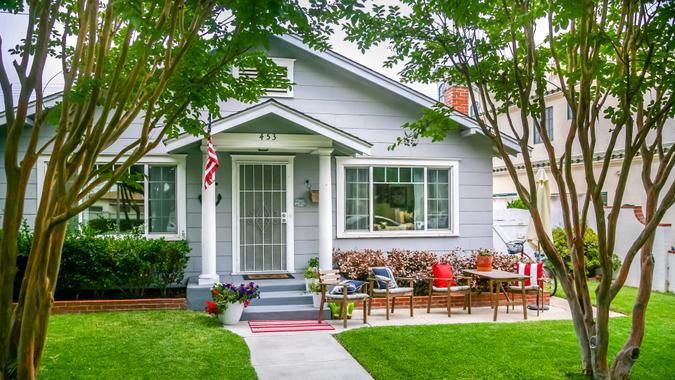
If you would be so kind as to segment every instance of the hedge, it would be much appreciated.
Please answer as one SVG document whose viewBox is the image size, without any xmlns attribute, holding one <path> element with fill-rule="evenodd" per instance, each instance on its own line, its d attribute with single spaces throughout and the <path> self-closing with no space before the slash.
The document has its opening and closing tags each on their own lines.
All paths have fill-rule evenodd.
<svg viewBox="0 0 675 380">
<path fill-rule="evenodd" d="M 138 232 L 120 235 L 97 235 L 95 230 L 84 226 L 69 230 L 64 241 L 61 263 L 56 292 L 60 296 L 79 298 L 82 293 L 92 293 L 95 298 L 103 298 L 106 291 L 117 290 L 127 297 L 141 298 L 148 288 L 158 288 L 164 296 L 170 284 L 180 284 L 184 278 L 184 271 L 187 265 L 190 248 L 185 240 L 169 241 L 162 238 L 158 239 L 147 238 Z M 19 256 L 17 260 L 18 272 L 15 280 L 18 285 L 23 277 L 33 236 L 25 223 L 18 240 Z"/>
</svg>

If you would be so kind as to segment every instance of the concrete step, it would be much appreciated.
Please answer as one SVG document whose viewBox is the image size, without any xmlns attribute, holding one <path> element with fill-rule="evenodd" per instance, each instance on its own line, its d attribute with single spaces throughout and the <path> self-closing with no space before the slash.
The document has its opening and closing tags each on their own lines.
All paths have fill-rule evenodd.
<svg viewBox="0 0 675 380">
<path fill-rule="evenodd" d="M 308 305 L 269 305 L 265 306 L 255 305 L 251 305 L 243 310 L 242 320 L 311 320 L 318 319 L 319 308 L 314 308 L 311 303 Z M 324 319 L 330 319 L 330 312 L 326 307 L 324 310 Z"/>
<path fill-rule="evenodd" d="M 289 291 L 305 291 L 305 282 L 303 277 L 297 278 L 297 274 L 295 279 L 282 279 L 260 280 L 253 281 L 260 287 L 261 292 Z"/>
<path fill-rule="evenodd" d="M 312 295 L 299 290 L 285 291 L 269 291 L 263 290 L 260 294 L 260 299 L 254 300 L 252 302 L 252 306 L 288 305 L 299 305 L 312 304 Z"/>
</svg>

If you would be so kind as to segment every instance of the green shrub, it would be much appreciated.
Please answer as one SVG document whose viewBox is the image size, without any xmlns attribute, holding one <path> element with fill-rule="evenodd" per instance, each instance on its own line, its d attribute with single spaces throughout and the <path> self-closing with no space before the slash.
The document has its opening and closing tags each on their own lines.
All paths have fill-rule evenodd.
<svg viewBox="0 0 675 380">
<path fill-rule="evenodd" d="M 521 198 L 516 198 L 511 201 L 507 202 L 507 206 L 506 204 L 507 209 L 527 209 L 527 207 Z"/>
<path fill-rule="evenodd" d="M 587 228 L 584 234 L 584 242 L 585 268 L 586 276 L 591 277 L 599 273 L 600 269 L 600 262 L 598 256 L 598 236 L 591 228 Z M 566 233 L 562 227 L 558 227 L 553 230 L 553 239 L 555 248 L 561 255 L 565 261 L 568 269 L 571 273 L 573 267 L 567 243 Z M 620 259 L 615 253 L 612 255 L 614 271 L 620 266 Z"/>
<path fill-rule="evenodd" d="M 67 231 L 62 252 L 62 258 L 57 286 L 57 295 L 64 295 L 78 298 L 82 292 L 92 292 L 95 298 L 103 298 L 106 291 L 117 290 L 131 297 L 142 297 L 147 289 L 153 287 L 158 288 L 164 296 L 168 286 L 182 282 L 188 261 L 189 246 L 185 240 L 169 241 L 162 239 L 150 239 L 137 232 L 115 236 L 99 235 L 97 229 L 85 226 Z M 32 240 L 32 232 L 24 225 L 20 233 L 17 281 L 20 285 Z"/>
</svg>

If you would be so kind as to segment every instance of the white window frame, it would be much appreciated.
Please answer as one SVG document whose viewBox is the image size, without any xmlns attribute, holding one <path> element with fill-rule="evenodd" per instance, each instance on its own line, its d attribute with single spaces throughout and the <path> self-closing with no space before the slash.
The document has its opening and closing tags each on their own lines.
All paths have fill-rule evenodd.
<svg viewBox="0 0 675 380">
<path fill-rule="evenodd" d="M 148 186 L 144 186 L 144 236 L 155 239 L 163 238 L 167 240 L 180 240 L 186 237 L 186 156 L 181 154 L 170 154 L 172 155 L 150 156 L 146 156 L 137 161 L 134 165 L 144 165 L 144 173 L 147 177 L 147 165 L 176 165 L 176 213 L 177 233 L 150 233 L 148 224 L 149 210 Z M 37 170 L 38 174 L 37 183 L 37 203 L 39 206 L 43 184 L 43 179 L 46 172 L 47 164 L 50 158 L 47 154 L 46 156 L 40 156 L 37 163 Z M 98 158 L 96 164 L 105 164 L 115 157 L 106 155 Z M 83 213 L 79 213 L 78 218 L 79 222 L 83 223 Z M 112 233 L 108 235 L 121 235 L 121 233 Z M 119 161 L 123 162 L 124 158 Z"/>
<path fill-rule="evenodd" d="M 422 160 L 409 158 L 370 158 L 336 157 L 336 164 L 337 229 L 336 234 L 337 238 L 341 238 L 408 237 L 460 237 L 459 224 L 459 161 L 448 159 L 426 159 Z M 428 188 L 427 169 L 449 169 L 449 220 L 449 229 L 416 230 L 406 231 L 372 231 L 373 205 L 373 179 L 372 166 L 407 167 L 425 167 L 424 190 L 424 203 L 425 225 L 426 229 L 428 216 L 427 209 L 428 198 L 427 194 Z M 352 231 L 346 230 L 345 221 L 345 169 L 355 167 L 369 168 L 369 231 Z"/>
<path fill-rule="evenodd" d="M 285 93 L 273 92 L 267 92 L 261 97 L 282 98 L 290 98 L 294 97 L 294 65 L 295 59 L 290 58 L 268 57 L 278 66 L 286 68 L 287 75 L 286 79 L 288 80 L 291 85 L 290 88 L 287 88 Z M 239 77 L 239 69 L 236 67 L 234 67 L 232 72 L 235 77 Z"/>
</svg>

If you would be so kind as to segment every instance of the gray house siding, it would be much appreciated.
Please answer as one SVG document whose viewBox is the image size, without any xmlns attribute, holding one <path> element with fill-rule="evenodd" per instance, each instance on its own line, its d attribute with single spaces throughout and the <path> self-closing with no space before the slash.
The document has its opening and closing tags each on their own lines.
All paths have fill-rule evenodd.
<svg viewBox="0 0 675 380">
<path fill-rule="evenodd" d="M 336 165 L 333 159 L 333 247 L 339 249 L 374 248 L 386 250 L 394 248 L 431 250 L 442 252 L 458 247 L 469 249 L 492 246 L 492 158 L 491 147 L 486 139 L 480 136 L 462 137 L 458 132 L 451 132 L 443 142 L 433 143 L 424 139 L 415 147 L 402 146 L 393 151 L 387 149 L 403 132 L 401 125 L 420 117 L 421 107 L 411 101 L 368 82 L 341 68 L 320 59 L 281 40 L 272 40 L 269 56 L 294 59 L 294 96 L 290 98 L 274 98 L 279 102 L 320 121 L 351 134 L 372 144 L 372 158 L 440 158 L 459 161 L 459 237 L 336 238 Z M 318 255 L 318 206 L 309 202 L 305 180 L 316 188 L 319 178 L 319 159 L 316 155 L 302 154 L 296 156 L 294 163 L 294 198 L 306 198 L 305 207 L 294 209 L 295 269 L 300 270 L 305 267 L 308 259 Z M 201 270 L 201 205 L 198 198 L 201 193 L 203 166 L 201 149 L 195 144 L 182 151 L 186 156 L 186 237 L 192 249 L 186 275 L 197 276 Z M 230 153 L 219 152 L 220 165 L 216 174 L 216 193 L 223 197 L 216 209 L 217 227 L 217 271 L 223 275 L 232 271 L 232 168 Z M 32 177 L 26 201 L 26 216 L 29 220 L 35 214 L 37 203 L 37 181 Z M 224 116 L 249 108 L 251 104 L 230 101 L 220 105 Z M 114 153 L 136 136 L 133 130 L 126 133 L 108 152 Z M 3 168 L 0 178 L 0 200 L 4 200 L 6 188 Z M 274 130 L 274 126 L 261 120 L 252 127 Z M 4 131 L 0 130 L 0 151 L 4 151 Z M 155 149 L 154 154 L 168 153 L 163 145 Z M 237 132 L 236 127 L 230 132 Z"/>
</svg>

